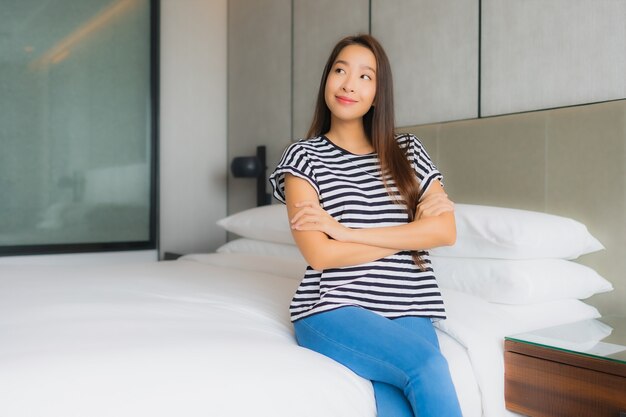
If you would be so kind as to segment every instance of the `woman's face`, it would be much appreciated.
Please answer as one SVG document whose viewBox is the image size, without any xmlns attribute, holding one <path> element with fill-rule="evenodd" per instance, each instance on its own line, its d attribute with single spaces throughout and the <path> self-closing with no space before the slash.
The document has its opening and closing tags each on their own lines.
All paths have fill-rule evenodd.
<svg viewBox="0 0 626 417">
<path fill-rule="evenodd" d="M 347 45 L 338 55 L 328 75 L 325 87 L 325 101 L 331 113 L 333 121 L 351 121 L 362 118 L 370 109 L 374 101 L 376 93 L 376 60 L 374 55 L 368 48 L 358 45 Z"/>
</svg>

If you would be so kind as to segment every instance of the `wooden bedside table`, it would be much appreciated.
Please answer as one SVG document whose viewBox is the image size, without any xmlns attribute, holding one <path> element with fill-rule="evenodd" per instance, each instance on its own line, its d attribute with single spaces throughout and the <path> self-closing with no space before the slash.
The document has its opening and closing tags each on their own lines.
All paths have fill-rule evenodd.
<svg viewBox="0 0 626 417">
<path fill-rule="evenodd" d="M 615 317 L 584 321 L 535 331 L 505 338 L 505 399 L 507 409 L 533 417 L 626 417 L 626 318 Z"/>
</svg>

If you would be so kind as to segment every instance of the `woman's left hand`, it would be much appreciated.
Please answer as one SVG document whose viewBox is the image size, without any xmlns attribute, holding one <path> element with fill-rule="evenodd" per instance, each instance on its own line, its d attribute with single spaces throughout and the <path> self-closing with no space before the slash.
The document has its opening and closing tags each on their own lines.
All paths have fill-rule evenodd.
<svg viewBox="0 0 626 417">
<path fill-rule="evenodd" d="M 446 212 L 454 212 L 454 204 L 439 185 L 438 189 L 428 193 L 421 199 L 416 208 L 415 220 L 423 218 L 440 216 L 439 215 Z"/>
<path fill-rule="evenodd" d="M 308 201 L 303 201 L 295 204 L 295 207 L 299 209 L 290 221 L 292 229 L 300 231 L 319 231 L 338 241 L 346 241 L 350 229 L 344 226 L 336 220 L 321 207 L 318 202 Z"/>
</svg>

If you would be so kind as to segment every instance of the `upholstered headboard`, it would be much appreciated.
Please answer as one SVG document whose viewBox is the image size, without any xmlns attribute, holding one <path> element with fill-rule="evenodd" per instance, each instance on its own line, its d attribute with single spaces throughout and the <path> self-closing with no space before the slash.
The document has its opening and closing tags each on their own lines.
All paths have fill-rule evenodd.
<svg viewBox="0 0 626 417">
<path fill-rule="evenodd" d="M 615 290 L 610 293 L 598 295 L 587 301 L 600 309 L 603 314 L 618 314 L 626 316 L 626 245 L 626 99 L 596 104 L 469 120 L 405 127 L 397 130 L 414 133 L 419 137 L 444 175 L 445 188 L 456 202 L 519 208 L 544 212 L 571 217 L 586 224 L 591 232 L 605 245 L 607 250 L 579 258 L 580 262 L 592 267 L 614 284 Z"/>
</svg>

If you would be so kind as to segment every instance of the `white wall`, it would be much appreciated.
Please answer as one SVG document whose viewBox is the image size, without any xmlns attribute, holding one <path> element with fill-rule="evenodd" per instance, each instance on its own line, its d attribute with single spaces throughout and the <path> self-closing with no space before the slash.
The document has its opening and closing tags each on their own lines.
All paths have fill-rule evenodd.
<svg viewBox="0 0 626 417">
<path fill-rule="evenodd" d="M 161 75 L 160 150 L 160 253 L 167 251 L 183 253 L 212 251 L 226 239 L 225 233 L 214 224 L 217 220 L 226 214 L 226 186 L 227 164 L 226 150 L 227 58 L 227 0 L 161 0 Z"/>
</svg>

